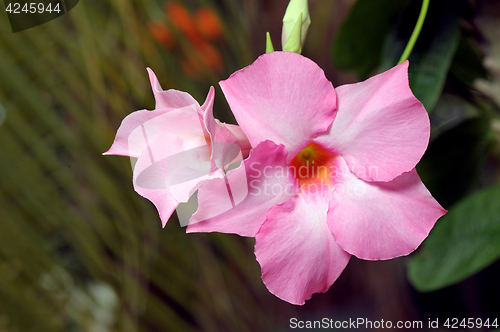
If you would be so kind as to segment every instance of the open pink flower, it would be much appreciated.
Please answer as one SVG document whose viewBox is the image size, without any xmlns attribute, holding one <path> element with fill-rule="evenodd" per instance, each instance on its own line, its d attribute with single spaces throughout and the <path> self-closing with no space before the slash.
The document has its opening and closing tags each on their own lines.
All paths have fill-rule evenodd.
<svg viewBox="0 0 500 332">
<path fill-rule="evenodd" d="M 341 86 L 335 90 L 322 71 L 313 61 L 292 52 L 274 52 L 261 56 L 251 65 L 235 73 L 220 85 L 239 124 L 247 136 L 253 148 L 244 163 L 246 172 L 237 169 L 228 173 L 228 178 L 246 176 L 249 194 L 238 206 L 213 218 L 204 218 L 205 209 L 216 209 L 218 197 L 210 179 L 201 185 L 198 196 L 199 208 L 192 219 L 199 222 L 188 225 L 187 232 L 206 232 L 215 231 L 256 237 L 255 254 L 261 267 L 263 281 L 272 294 L 293 304 L 302 304 L 316 292 L 326 292 L 345 267 L 351 255 L 368 260 L 388 259 L 409 254 L 425 239 L 436 221 L 446 212 L 434 199 L 422 183 L 415 169 L 428 144 L 430 125 L 427 112 L 408 87 L 408 61 L 360 83 Z"/>
<path fill-rule="evenodd" d="M 141 110 L 132 113 L 123 120 L 118 130 L 113 144 L 105 154 L 128 156 L 138 158 L 133 171 L 133 179 L 134 189 L 142 196 L 150 200 L 157 208 L 164 227 L 180 202 L 186 202 L 204 180 L 223 177 L 220 166 L 227 166 L 227 149 L 236 146 L 246 157 L 250 148 L 247 138 L 238 126 L 223 124 L 214 119 L 212 110 L 214 97 L 214 87 L 211 88 L 204 104 L 200 106 L 196 100 L 187 93 L 175 90 L 163 90 L 154 73 L 148 68 L 152 88 L 156 102 L 155 111 Z"/>
</svg>

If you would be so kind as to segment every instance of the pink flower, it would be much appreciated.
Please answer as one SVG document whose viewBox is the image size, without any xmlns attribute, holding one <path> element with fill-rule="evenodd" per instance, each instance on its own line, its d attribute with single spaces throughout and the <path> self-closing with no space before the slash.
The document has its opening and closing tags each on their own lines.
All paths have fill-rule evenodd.
<svg viewBox="0 0 500 332">
<path fill-rule="evenodd" d="M 203 218 L 208 206 L 216 210 L 218 198 L 211 179 L 201 185 L 198 196 L 199 208 L 192 219 L 200 222 L 188 226 L 187 232 L 223 232 L 255 237 L 255 255 L 261 267 L 263 281 L 271 293 L 292 304 L 304 304 L 315 292 L 326 292 L 346 266 L 351 255 L 368 260 L 388 259 L 412 253 L 427 236 L 436 221 L 446 212 L 434 199 L 422 183 L 415 169 L 428 144 L 430 128 L 427 112 L 408 87 L 408 61 L 360 83 L 341 86 L 335 90 L 322 71 L 313 61 L 292 52 L 273 52 L 261 56 L 251 65 L 235 73 L 220 85 L 237 120 L 253 147 L 244 163 L 246 174 L 237 169 L 228 173 L 228 179 L 246 175 L 249 193 L 238 206 L 213 218 Z"/>
<path fill-rule="evenodd" d="M 221 168 L 227 165 L 227 151 L 235 148 L 247 157 L 250 146 L 246 137 L 238 126 L 223 124 L 214 119 L 212 112 L 215 88 L 211 88 L 204 104 L 200 106 L 196 100 L 187 93 L 175 90 L 163 90 L 152 70 L 148 68 L 152 88 L 156 102 L 155 111 L 142 110 L 131 113 L 122 121 L 113 144 L 105 154 L 128 156 L 138 158 L 133 171 L 133 188 L 142 196 L 150 200 L 156 207 L 164 226 L 180 202 L 186 202 L 204 180 L 224 177 Z"/>
</svg>

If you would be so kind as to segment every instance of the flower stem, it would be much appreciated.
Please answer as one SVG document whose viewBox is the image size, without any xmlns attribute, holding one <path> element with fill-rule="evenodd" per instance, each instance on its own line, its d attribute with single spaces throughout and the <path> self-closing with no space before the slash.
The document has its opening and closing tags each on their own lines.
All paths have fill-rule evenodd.
<svg viewBox="0 0 500 332">
<path fill-rule="evenodd" d="M 427 12 L 430 0 L 423 0 L 423 1 L 420 13 L 415 27 L 406 47 L 398 63 L 399 64 L 406 60 L 410 55 L 417 40 L 424 22 Z"/>
</svg>

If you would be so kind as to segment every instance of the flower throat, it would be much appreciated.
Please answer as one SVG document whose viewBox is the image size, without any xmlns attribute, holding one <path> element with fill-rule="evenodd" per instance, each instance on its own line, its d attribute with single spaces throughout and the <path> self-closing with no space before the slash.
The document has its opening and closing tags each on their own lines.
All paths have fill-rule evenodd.
<svg viewBox="0 0 500 332">
<path fill-rule="evenodd" d="M 338 156 L 327 150 L 320 145 L 314 142 L 311 142 L 305 147 L 289 162 L 289 166 L 300 188 L 311 185 L 332 186 L 332 180 L 330 174 L 330 170 L 333 160 Z"/>
</svg>

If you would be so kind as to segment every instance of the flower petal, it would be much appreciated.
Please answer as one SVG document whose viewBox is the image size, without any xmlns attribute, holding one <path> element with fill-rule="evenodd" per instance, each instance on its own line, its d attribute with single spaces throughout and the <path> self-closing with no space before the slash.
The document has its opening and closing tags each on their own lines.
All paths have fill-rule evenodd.
<svg viewBox="0 0 500 332">
<path fill-rule="evenodd" d="M 242 154 L 243 158 L 247 158 L 250 152 L 251 148 L 250 141 L 249 143 L 248 139 L 242 129 L 238 126 L 237 125 L 225 124 L 225 125 L 230 132 L 236 137 L 236 144 L 240 147 Z"/>
<path fill-rule="evenodd" d="M 346 163 L 339 158 L 341 170 L 338 174 L 340 178 L 334 189 L 334 194 L 329 206 L 328 217 L 328 224 L 334 235 L 336 240 L 343 249 L 358 258 L 370 260 L 388 259 L 409 254 L 416 249 L 427 236 L 435 223 L 446 212 L 432 196 L 422 183 L 415 169 L 403 174 L 389 182 L 366 182 L 358 178 L 349 171 Z"/>
<path fill-rule="evenodd" d="M 172 89 L 167 90 L 163 90 L 156 76 L 153 71 L 149 68 L 147 68 L 150 80 L 151 85 L 154 95 L 156 103 L 155 110 L 168 110 L 173 109 L 180 108 L 191 105 L 196 105 L 199 107 L 198 103 L 189 93 Z"/>
<path fill-rule="evenodd" d="M 205 181 L 200 185 L 197 198 L 199 203 L 197 211 L 190 217 L 187 232 L 208 232 L 217 231 L 227 233 L 245 233 L 245 231 L 235 231 L 242 228 L 246 229 L 251 226 L 252 222 L 247 220 L 244 225 L 234 225 L 232 219 L 226 218 L 226 214 L 220 218 L 213 218 L 219 216 L 232 209 L 244 200 L 248 193 L 248 188 L 246 174 L 244 164 L 239 167 L 220 177 Z M 200 221 L 201 226 L 197 226 Z"/>
<path fill-rule="evenodd" d="M 110 149 L 102 154 L 107 155 L 120 155 L 138 158 L 147 146 L 149 141 L 153 141 L 160 135 L 165 133 L 170 134 L 177 134 L 184 138 L 191 136 L 207 136 L 208 133 L 202 122 L 204 112 L 212 114 L 212 110 L 214 97 L 214 90 L 212 86 L 209 91 L 205 103 L 200 107 L 197 101 L 187 93 L 175 90 L 170 90 L 164 91 L 161 86 L 152 70 L 148 68 L 151 83 L 156 102 L 156 109 L 152 111 L 144 110 L 137 111 L 130 114 L 123 120 L 118 130 L 114 141 Z"/>
<path fill-rule="evenodd" d="M 201 107 L 202 113 L 204 114 L 207 110 L 211 112 L 212 113 L 213 112 L 213 108 L 215 95 L 215 90 L 213 86 L 211 86 L 207 95 L 206 99 Z"/>
<path fill-rule="evenodd" d="M 103 155 L 118 155 L 138 158 L 142 153 L 147 144 L 143 134 L 141 126 L 142 124 L 166 113 L 168 111 L 157 111 L 139 110 L 141 111 L 136 111 L 126 116 L 122 121 L 120 126 L 117 131 L 115 139 L 109 150 L 103 153 Z"/>
<path fill-rule="evenodd" d="M 198 188 L 204 180 L 211 179 L 221 175 L 211 172 L 209 147 L 202 136 L 197 140 L 193 137 L 184 142 L 178 135 L 165 134 L 150 142 L 138 160 L 134 168 L 133 179 L 135 190 L 141 195 L 154 203 L 161 215 L 164 225 L 171 214 L 170 207 L 180 202 L 187 202 L 189 198 Z M 170 211 L 168 215 L 162 212 L 164 210 Z M 168 204 L 168 208 L 164 208 L 164 204 Z"/>
<path fill-rule="evenodd" d="M 284 144 L 291 158 L 315 136 L 326 131 L 331 124 L 335 116 L 336 106 L 336 95 L 333 86 L 326 78 L 322 69 L 312 61 L 302 56 L 292 52 L 272 52 L 261 56 L 251 65 L 232 74 L 229 79 L 219 83 L 236 119 L 248 138 L 253 147 L 257 146 L 260 142 L 268 139 L 278 144 Z"/>
<path fill-rule="evenodd" d="M 138 158 L 147 147 L 149 143 L 155 140 L 160 136 L 166 133 L 180 136 L 182 138 L 187 141 L 191 138 L 198 140 L 198 138 L 204 138 L 203 129 L 194 105 L 190 105 L 182 108 L 169 111 L 151 111 L 143 110 L 134 112 L 130 114 L 122 121 L 112 146 L 105 154 L 110 154 L 134 157 Z"/>
<path fill-rule="evenodd" d="M 428 115 L 424 107 L 413 94 L 409 87 L 407 70 L 409 62 L 405 62 L 385 72 L 375 76 L 363 82 L 341 86 L 336 89 L 338 100 L 338 111 L 334 122 L 328 134 L 318 137 L 316 141 L 343 156 L 348 165 L 350 170 L 363 180 L 370 181 L 389 181 L 400 175 L 413 169 L 421 158 L 427 147 L 430 133 L 430 124 Z"/>
<path fill-rule="evenodd" d="M 175 155 L 183 150 L 183 142 L 178 136 L 173 135 L 162 138 L 169 143 L 161 145 L 170 151 L 159 151 L 155 148 L 155 144 L 148 149 L 145 149 L 143 154 L 139 158 L 134 166 L 133 175 L 133 182 L 135 191 L 152 202 L 158 210 L 162 223 L 163 228 L 179 203 L 171 194 L 168 185 L 165 164 L 162 159 L 166 158 L 166 155 Z M 175 165 L 171 168 L 175 169 Z"/>
<path fill-rule="evenodd" d="M 336 242 L 326 223 L 328 200 L 318 195 L 314 196 L 297 195 L 280 205 L 273 206 L 269 212 L 265 221 L 256 236 L 255 254 L 262 270 L 262 279 L 269 291 L 278 297 L 293 304 L 301 305 L 315 293 L 327 291 L 341 273 L 349 261 L 350 255 L 343 250 Z"/>
<path fill-rule="evenodd" d="M 250 156 L 245 160 L 240 167 L 227 173 L 228 182 L 233 193 L 240 191 L 241 184 L 248 186 L 248 195 L 243 199 L 238 199 L 238 194 L 234 195 L 234 207 L 229 209 L 227 190 L 225 182 L 218 180 L 208 180 L 201 185 L 198 194 L 198 201 L 199 207 L 197 211 L 192 217 L 186 232 L 218 232 L 238 234 L 242 236 L 255 236 L 265 219 L 268 211 L 273 205 L 281 203 L 296 192 L 295 186 L 286 175 L 286 160 L 287 152 L 283 145 L 277 145 L 270 141 L 264 141 L 251 151 Z"/>
<path fill-rule="evenodd" d="M 212 165 L 215 170 L 216 167 L 223 170 L 223 165 L 228 166 L 226 165 L 235 158 L 231 158 L 231 156 L 240 152 L 242 157 L 246 158 L 248 155 L 250 145 L 244 133 L 238 126 L 230 125 L 223 123 L 214 118 L 213 113 L 214 87 L 211 87 L 206 101 L 201 107 L 203 114 L 203 120 L 206 133 L 210 138 L 211 149 L 212 153 Z M 238 160 L 239 162 L 242 158 Z"/>
</svg>

